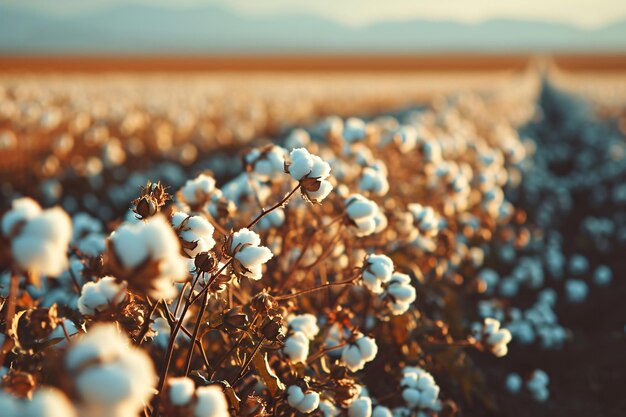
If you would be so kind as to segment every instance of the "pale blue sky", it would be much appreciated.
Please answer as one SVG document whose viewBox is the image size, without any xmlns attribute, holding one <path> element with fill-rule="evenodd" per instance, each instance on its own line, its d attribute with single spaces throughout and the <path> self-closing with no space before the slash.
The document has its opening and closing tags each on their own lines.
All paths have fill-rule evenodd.
<svg viewBox="0 0 626 417">
<path fill-rule="evenodd" d="M 358 25 L 385 20 L 403 20 L 416 18 L 435 19 L 447 19 L 466 22 L 477 22 L 485 19 L 506 17 L 566 22 L 586 27 L 597 27 L 616 20 L 626 18 L 626 0 L 0 0 L 0 4 L 41 11 L 47 14 L 71 14 L 84 12 L 116 4 L 135 2 L 179 8 L 207 4 L 217 4 L 249 14 L 271 14 L 283 12 L 305 12 L 331 18 L 350 25 Z"/>
</svg>

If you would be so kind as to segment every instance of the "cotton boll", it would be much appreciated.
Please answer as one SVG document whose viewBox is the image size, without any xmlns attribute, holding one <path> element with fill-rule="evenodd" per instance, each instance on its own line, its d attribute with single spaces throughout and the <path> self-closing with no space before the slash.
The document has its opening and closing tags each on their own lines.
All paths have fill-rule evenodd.
<svg viewBox="0 0 626 417">
<path fill-rule="evenodd" d="M 372 417 L 392 417 L 393 415 L 390 409 L 386 407 L 379 405 L 373 409 L 371 416 Z"/>
<path fill-rule="evenodd" d="M 421 234 L 427 237 L 434 237 L 439 233 L 440 225 L 440 219 L 432 207 L 425 207 L 417 203 L 408 204 L 408 209 L 413 217 L 415 225 Z"/>
<path fill-rule="evenodd" d="M 303 333 L 299 331 L 295 331 L 286 338 L 284 343 L 283 352 L 289 359 L 290 363 L 305 363 L 309 353 L 309 340 L 307 336 Z"/>
<path fill-rule="evenodd" d="M 340 415 L 341 414 L 341 410 L 336 407 L 332 402 L 325 400 L 320 401 L 320 402 L 318 407 L 323 416 L 324 417 L 336 417 Z"/>
<path fill-rule="evenodd" d="M 139 412 L 152 396 L 157 379 L 152 362 L 145 352 L 137 348 L 129 346 L 129 340 L 119 333 L 115 325 L 111 324 L 99 324 L 91 328 L 88 333 L 80 336 L 67 352 L 65 359 L 65 365 L 69 372 L 74 376 L 81 414 L 97 417 L 124 415 L 124 411 L 130 414 Z"/>
<path fill-rule="evenodd" d="M 126 283 L 118 283 L 114 277 L 105 277 L 95 282 L 89 282 L 84 285 L 81 290 L 81 295 L 78 300 L 78 308 L 82 315 L 93 315 L 108 309 L 113 308 L 123 301 L 126 297 Z"/>
<path fill-rule="evenodd" d="M 372 400 L 368 397 L 361 397 L 356 399 L 351 402 L 348 408 L 348 417 L 372 417 Z"/>
<path fill-rule="evenodd" d="M 252 174 L 261 181 L 270 181 L 279 178 L 284 172 L 285 159 L 287 155 L 287 151 L 279 146 L 274 145 L 259 149 L 254 149 L 252 150 L 244 156 L 244 161 L 251 170 Z"/>
<path fill-rule="evenodd" d="M 281 207 L 270 212 L 259 221 L 258 225 L 259 229 L 264 230 L 275 228 L 280 228 L 283 224 L 285 220 L 285 211 Z"/>
<path fill-rule="evenodd" d="M 354 342 L 347 345 L 342 349 L 341 359 L 345 366 L 353 372 L 363 369 L 366 363 L 372 361 L 376 356 L 378 349 L 374 339 L 361 335 L 357 335 Z"/>
<path fill-rule="evenodd" d="M 537 368 L 533 373 L 528 381 L 526 385 L 528 389 L 533 397 L 537 402 L 544 402 L 548 400 L 549 396 L 548 386 L 549 380 L 549 376 L 543 371 Z"/>
<path fill-rule="evenodd" d="M 53 388 L 42 388 L 35 391 L 31 400 L 25 402 L 19 407 L 19 411 L 15 413 L 15 416 L 24 417 L 76 417 L 77 413 L 74 407 L 68 399 L 60 390 Z M 0 408 L 4 412 L 4 408 Z"/>
<path fill-rule="evenodd" d="M 23 198 L 14 201 L 11 210 L 4 215 L 2 221 L 2 229 L 5 236 L 11 243 L 11 253 L 17 265 L 24 271 L 31 271 L 54 277 L 60 275 L 67 267 L 68 262 L 67 255 L 67 250 L 71 237 L 72 229 L 70 217 L 60 207 L 54 207 L 43 211 L 32 199 Z"/>
<path fill-rule="evenodd" d="M 180 199 L 194 209 L 207 203 L 214 192 L 216 192 L 215 181 L 211 176 L 204 174 L 200 174 L 197 178 L 188 180 L 182 188 L 177 193 L 179 199 Z"/>
<path fill-rule="evenodd" d="M 589 262 L 585 256 L 578 254 L 573 254 L 569 261 L 569 268 L 572 273 L 576 275 L 580 275 L 586 273 L 589 268 Z"/>
<path fill-rule="evenodd" d="M 420 368 L 411 367 L 407 367 L 402 370 L 403 377 L 400 384 L 402 389 L 402 396 L 408 407 L 412 409 L 435 410 L 437 407 L 437 400 L 439 393 L 439 388 L 431 374 Z"/>
<path fill-rule="evenodd" d="M 325 199 L 333 188 L 331 184 L 326 180 L 330 174 L 331 169 L 330 165 L 319 157 L 311 154 L 305 148 L 298 148 L 291 151 L 290 156 L 290 161 L 287 165 L 287 169 L 292 178 L 300 183 L 302 194 L 305 198 L 312 202 L 318 203 Z"/>
<path fill-rule="evenodd" d="M 320 401 L 319 394 L 311 391 L 304 393 L 300 387 L 296 385 L 291 385 L 287 390 L 287 400 L 289 405 L 302 413 L 307 414 L 313 411 L 318 408 Z"/>
<path fill-rule="evenodd" d="M 384 284 L 390 281 L 394 268 L 393 261 L 385 255 L 379 254 L 370 254 L 366 259 L 363 268 L 363 283 L 372 293 L 379 294 L 383 292 L 382 284 Z"/>
<path fill-rule="evenodd" d="M 110 247 L 111 251 L 107 253 L 108 262 L 114 276 L 119 279 L 125 279 L 131 288 L 157 298 L 169 299 L 176 295 L 176 289 L 173 283 L 185 280 L 189 274 L 185 258 L 180 254 L 181 248 L 179 240 L 171 226 L 161 214 L 149 218 L 147 221 L 133 224 L 123 223 L 110 237 Z"/>
<path fill-rule="evenodd" d="M 491 318 L 486 318 L 480 330 L 475 335 L 478 341 L 482 342 L 489 351 L 497 357 L 504 357 L 508 352 L 507 344 L 512 340 L 512 335 L 508 329 L 500 328 L 500 323 L 498 320 Z"/>
<path fill-rule="evenodd" d="M 359 189 L 363 192 L 370 192 L 378 196 L 385 196 L 389 190 L 389 185 L 386 171 L 381 170 L 370 167 L 364 168 L 359 181 Z"/>
<path fill-rule="evenodd" d="M 319 328 L 317 324 L 317 320 L 315 316 L 311 314 L 303 314 L 299 315 L 295 315 L 288 318 L 288 324 L 290 328 L 297 332 L 301 332 L 306 335 L 309 340 L 313 340 L 319 332 Z"/>
<path fill-rule="evenodd" d="M 522 379 L 519 375 L 515 373 L 512 373 L 508 375 L 507 376 L 505 384 L 506 388 L 510 393 L 517 394 L 521 390 L 522 384 L 523 383 Z"/>
<path fill-rule="evenodd" d="M 261 242 L 260 238 L 256 233 L 244 228 L 233 234 L 230 240 L 229 255 L 235 258 L 241 267 L 237 269 L 242 275 L 254 280 L 261 280 L 262 272 L 262 266 L 274 256 L 268 248 L 263 246 L 259 246 Z"/>
<path fill-rule="evenodd" d="M 199 387 L 196 391 L 197 401 L 195 406 L 194 415 L 196 417 L 229 417 L 230 415 L 228 403 L 222 390 L 216 385 L 208 385 L 210 386 Z"/>
<path fill-rule="evenodd" d="M 612 271 L 608 266 L 604 265 L 600 265 L 595 269 L 593 277 L 594 283 L 599 286 L 605 286 L 609 285 L 612 279 Z"/>
<path fill-rule="evenodd" d="M 392 314 L 395 315 L 404 314 L 409 308 L 416 298 L 416 289 L 410 284 L 411 280 L 408 275 L 396 272 L 392 276 L 390 281 L 385 291 L 385 296 L 390 302 L 389 306 Z"/>
<path fill-rule="evenodd" d="M 587 296 L 588 292 L 588 287 L 585 281 L 577 279 L 570 279 L 565 282 L 565 291 L 567 300 L 572 303 L 579 303 L 585 300 Z"/>
<path fill-rule="evenodd" d="M 183 251 L 189 258 L 194 258 L 197 254 L 211 250 L 216 245 L 213 236 L 215 230 L 212 224 L 206 218 L 199 216 L 189 216 L 182 212 L 176 212 L 172 217 L 172 224 L 181 240 Z"/>
<path fill-rule="evenodd" d="M 367 125 L 364 121 L 358 118 L 352 117 L 345 120 L 342 134 L 343 138 L 346 142 L 351 143 L 359 141 L 365 139 L 367 133 L 366 129 Z"/>
<path fill-rule="evenodd" d="M 359 194 L 353 194 L 345 200 L 346 208 L 346 213 L 352 224 L 356 237 L 362 237 L 367 236 L 375 232 L 376 228 L 376 215 L 379 210 L 377 204 Z"/>
</svg>

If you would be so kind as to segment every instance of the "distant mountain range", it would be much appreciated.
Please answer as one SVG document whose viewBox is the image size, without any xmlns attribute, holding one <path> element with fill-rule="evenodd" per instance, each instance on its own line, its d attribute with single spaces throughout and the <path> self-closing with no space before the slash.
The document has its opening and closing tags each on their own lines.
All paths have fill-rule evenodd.
<svg viewBox="0 0 626 417">
<path fill-rule="evenodd" d="M 413 20 L 401 22 L 387 22 L 358 27 L 348 27 L 330 20 L 305 14 L 286 14 L 258 17 L 252 17 L 214 6 L 178 9 L 128 4 L 72 17 L 53 17 L 0 5 L 0 53 L 87 53 L 91 54 L 112 53 L 248 53 L 283 52 L 287 53 L 382 52 L 399 53 L 408 52 L 463 52 L 596 51 L 626 52 L 626 19 L 600 28 L 588 30 L 562 23 L 507 19 L 488 20 L 477 24 L 468 24 L 450 21 Z"/>
</svg>

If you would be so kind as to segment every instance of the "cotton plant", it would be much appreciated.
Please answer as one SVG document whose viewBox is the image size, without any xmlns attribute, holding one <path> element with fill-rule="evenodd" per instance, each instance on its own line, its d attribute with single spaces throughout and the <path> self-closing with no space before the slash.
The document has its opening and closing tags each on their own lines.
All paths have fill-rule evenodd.
<svg viewBox="0 0 626 417">
<path fill-rule="evenodd" d="M 110 235 L 107 253 L 107 262 L 112 275 L 121 280 L 127 280 L 130 289 L 134 289 L 157 299 L 174 297 L 176 293 L 175 283 L 186 280 L 188 276 L 188 270 L 186 260 L 181 254 L 181 245 L 178 237 L 163 215 L 157 215 L 144 222 L 130 224 L 124 223 Z"/>
<path fill-rule="evenodd" d="M 29 198 L 22 198 L 12 201 L 12 207 L 2 218 L 2 236 L 9 241 L 12 259 L 20 270 L 51 276 L 58 276 L 67 268 L 68 262 L 67 253 L 72 234 L 72 226 L 70 218 L 63 209 L 56 207 L 44 210 L 33 200 Z"/>
</svg>

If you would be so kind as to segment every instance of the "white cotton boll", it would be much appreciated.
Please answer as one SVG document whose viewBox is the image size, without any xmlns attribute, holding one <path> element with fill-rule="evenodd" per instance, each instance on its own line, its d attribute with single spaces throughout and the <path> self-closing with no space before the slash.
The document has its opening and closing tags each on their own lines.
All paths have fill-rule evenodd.
<svg viewBox="0 0 626 417">
<path fill-rule="evenodd" d="M 341 358 L 346 367 L 353 372 L 363 369 L 366 363 L 372 361 L 376 356 L 378 349 L 374 339 L 361 335 L 353 342 L 345 346 L 342 351 Z"/>
<path fill-rule="evenodd" d="M 405 313 L 416 298 L 416 289 L 410 284 L 411 280 L 408 275 L 396 272 L 393 275 L 385 291 L 385 296 L 391 301 L 390 308 L 392 314 L 397 315 Z"/>
<path fill-rule="evenodd" d="M 376 216 L 379 211 L 379 209 L 375 202 L 372 201 L 359 194 L 353 194 L 345 200 L 346 208 L 346 213 L 356 229 L 355 234 L 359 237 L 367 236 L 373 233 L 376 229 Z"/>
<path fill-rule="evenodd" d="M 373 409 L 373 410 L 371 417 L 391 417 L 393 416 L 391 411 L 389 408 L 379 405 Z"/>
<path fill-rule="evenodd" d="M 506 380 L 505 385 L 507 390 L 511 393 L 516 394 L 520 392 L 523 383 L 522 379 L 519 375 L 515 373 L 510 373 L 506 378 Z"/>
<path fill-rule="evenodd" d="M 17 401 L 11 395 L 7 394 L 3 391 L 0 391 L 0 411 L 2 409 L 3 417 L 22 417 L 18 413 L 20 408 Z"/>
<path fill-rule="evenodd" d="M 275 145 L 260 149 L 254 149 L 245 155 L 244 159 L 246 164 L 252 167 L 252 174 L 257 177 L 260 181 L 269 181 L 280 176 L 284 171 L 285 158 L 287 154 L 286 150 L 278 146 Z"/>
<path fill-rule="evenodd" d="M 168 346 L 171 329 L 169 323 L 166 318 L 161 317 L 157 317 L 151 325 L 152 330 L 156 332 L 153 341 L 159 346 L 164 349 Z M 176 338 L 180 338 L 179 334 Z"/>
<path fill-rule="evenodd" d="M 99 255 L 104 253 L 106 249 L 106 236 L 101 233 L 91 233 L 76 242 L 77 249 L 83 254 L 88 256 L 95 257 Z"/>
<path fill-rule="evenodd" d="M 572 303 L 578 303 L 582 302 L 586 299 L 588 292 L 588 287 L 585 281 L 577 279 L 570 279 L 565 282 L 565 291 L 567 300 Z"/>
<path fill-rule="evenodd" d="M 352 117 L 346 120 L 344 124 L 342 135 L 345 141 L 350 143 L 355 142 L 362 140 L 366 137 L 367 133 L 366 129 L 367 125 L 364 121 L 358 118 Z"/>
<path fill-rule="evenodd" d="M 143 223 L 138 223 L 134 224 L 124 224 L 120 227 L 110 236 L 115 248 L 116 254 L 123 265 L 130 269 L 136 268 L 148 259 L 149 255 L 149 250 L 143 239 L 142 232 Z"/>
<path fill-rule="evenodd" d="M 286 339 L 284 343 L 283 352 L 289 359 L 290 363 L 305 363 L 309 353 L 309 339 L 303 332 L 296 331 L 289 335 Z"/>
<path fill-rule="evenodd" d="M 143 350 L 130 346 L 129 340 L 118 331 L 114 324 L 99 324 L 91 328 L 88 333 L 81 335 L 71 346 L 65 358 L 65 365 L 69 372 L 73 374 L 76 385 L 76 389 L 80 402 L 81 414 L 96 416 L 114 416 L 123 409 L 131 415 L 142 409 L 144 403 L 150 400 L 157 381 L 157 377 L 151 360 Z"/>
<path fill-rule="evenodd" d="M 2 218 L 2 227 L 4 235 L 11 241 L 11 251 L 14 259 L 19 267 L 26 271 L 35 271 L 42 274 L 55 277 L 61 274 L 67 267 L 67 249 L 71 239 L 72 227 L 70 218 L 60 207 L 54 207 L 43 211 L 32 199 L 24 198 L 13 201 L 13 208 Z"/>
<path fill-rule="evenodd" d="M 183 187 L 179 190 L 178 195 L 181 196 L 185 203 L 186 203 L 193 207 L 204 204 L 216 190 L 215 186 L 216 182 L 212 177 L 205 174 L 200 174 L 198 177 L 188 180 Z"/>
<path fill-rule="evenodd" d="M 186 279 L 189 273 L 186 259 L 180 254 L 181 246 L 178 238 L 165 217 L 159 214 L 148 219 L 147 221 L 133 224 L 125 223 L 112 233 L 110 237 L 114 254 L 125 270 L 116 271 L 116 278 L 127 280 L 131 289 L 135 284 L 135 277 L 142 273 L 136 269 L 148 264 L 157 264 L 159 275 L 152 275 L 148 292 L 155 298 L 170 298 L 175 296 L 176 290 L 173 283 Z M 146 285 L 144 282 L 138 282 L 137 286 L 144 290 Z"/>
<path fill-rule="evenodd" d="M 291 162 L 288 169 L 289 174 L 297 181 L 299 181 L 310 173 L 313 168 L 314 162 L 310 153 L 304 148 L 297 148 L 292 150 L 290 154 L 290 160 Z"/>
<path fill-rule="evenodd" d="M 213 238 L 214 231 L 214 227 L 206 218 L 199 216 L 189 216 L 182 212 L 176 212 L 172 217 L 172 226 L 177 229 L 179 237 L 187 244 L 183 246 L 183 250 L 188 257 L 193 258 L 198 254 L 202 252 L 206 252 L 210 250 L 214 247 L 216 242 Z"/>
<path fill-rule="evenodd" d="M 17 417 L 76 417 L 77 413 L 74 407 L 67 397 L 60 390 L 53 388 L 42 388 L 35 391 L 31 400 L 23 403 L 19 411 L 14 414 Z M 4 413 L 6 409 L 0 408 Z"/>
<path fill-rule="evenodd" d="M 105 277 L 95 282 L 89 282 L 84 285 L 81 290 L 81 294 L 78 300 L 78 308 L 82 315 L 92 315 L 116 306 L 124 300 L 126 296 L 126 283 L 118 283 L 114 277 Z"/>
<path fill-rule="evenodd" d="M 605 286 L 609 285 L 612 279 L 612 275 L 613 275 L 611 270 L 608 266 L 604 265 L 599 265 L 594 272 L 593 279 L 594 283 L 599 286 Z"/>
<path fill-rule="evenodd" d="M 2 217 L 2 232 L 5 237 L 9 237 L 15 227 L 18 223 L 35 217 L 40 214 L 42 210 L 38 203 L 30 198 L 20 198 L 12 201 L 12 208 Z"/>
<path fill-rule="evenodd" d="M 570 257 L 569 263 L 569 268 L 572 273 L 576 275 L 580 275 L 586 273 L 589 268 L 589 262 L 585 256 L 579 254 L 575 254 Z"/>
<path fill-rule="evenodd" d="M 306 313 L 308 314 L 295 315 L 288 318 L 288 324 L 290 328 L 297 332 L 301 332 L 306 335 L 309 340 L 313 340 L 319 332 L 319 328 L 317 324 L 317 319 L 314 315 Z"/>
<path fill-rule="evenodd" d="M 410 203 L 407 208 L 413 217 L 415 226 L 416 226 L 420 233 L 427 237 L 431 237 L 435 236 L 439 233 L 440 225 L 440 218 L 436 213 L 432 207 L 425 207 L 418 203 Z"/>
<path fill-rule="evenodd" d="M 390 282 L 394 267 L 393 262 L 390 258 L 382 254 L 372 254 L 366 258 L 363 270 L 363 283 L 372 293 L 379 294 L 383 292 L 382 284 Z"/>
<path fill-rule="evenodd" d="M 432 375 L 420 368 L 406 367 L 403 371 L 403 377 L 401 381 L 402 396 L 409 408 L 416 409 L 426 409 L 435 410 L 437 407 L 437 400 L 439 393 L 439 387 L 436 383 Z"/>
<path fill-rule="evenodd" d="M 245 228 L 243 228 L 233 234 L 230 249 L 231 254 L 242 266 L 248 270 L 243 274 L 248 278 L 256 280 L 261 279 L 262 275 L 262 265 L 271 259 L 273 255 L 269 248 L 262 246 L 258 246 L 261 242 L 259 235 Z"/>
<path fill-rule="evenodd" d="M 549 377 L 543 370 L 537 369 L 533 373 L 527 383 L 527 388 L 531 393 L 536 402 L 546 402 L 549 398 L 549 393 L 548 389 Z"/>
<path fill-rule="evenodd" d="M 216 385 L 208 385 L 210 386 L 200 387 L 196 390 L 197 401 L 195 406 L 194 415 L 196 417 L 229 417 L 230 415 L 228 403 L 221 388 Z"/>
<path fill-rule="evenodd" d="M 386 195 L 389 190 L 389 185 L 386 172 L 380 171 L 382 170 L 377 170 L 371 167 L 366 167 L 363 171 L 360 178 L 359 183 L 359 189 L 364 192 L 370 192 L 378 196 L 382 196 Z"/>
<path fill-rule="evenodd" d="M 287 398 L 288 404 L 295 409 L 301 412 L 306 414 L 311 412 L 318 408 L 320 401 L 319 394 L 315 392 L 310 392 L 304 393 L 300 387 L 295 385 L 293 385 L 288 388 L 287 393 L 288 397 Z"/>
<path fill-rule="evenodd" d="M 337 408 L 334 404 L 327 400 L 323 400 L 322 402 L 321 400 L 318 407 L 323 416 L 324 417 L 336 417 L 341 414 L 341 410 Z"/>
<path fill-rule="evenodd" d="M 403 152 L 407 152 L 415 148 L 417 144 L 418 133 L 414 126 L 407 125 L 403 125 L 396 133 L 395 138 L 399 148 Z"/>
<path fill-rule="evenodd" d="M 352 401 L 348 409 L 348 417 L 372 417 L 372 400 L 368 397 L 361 397 Z"/>
</svg>

